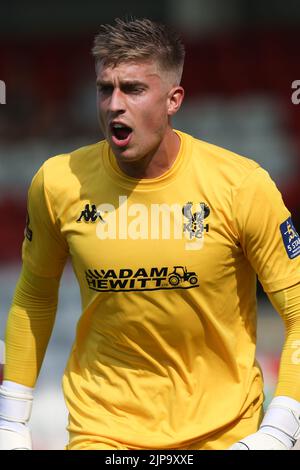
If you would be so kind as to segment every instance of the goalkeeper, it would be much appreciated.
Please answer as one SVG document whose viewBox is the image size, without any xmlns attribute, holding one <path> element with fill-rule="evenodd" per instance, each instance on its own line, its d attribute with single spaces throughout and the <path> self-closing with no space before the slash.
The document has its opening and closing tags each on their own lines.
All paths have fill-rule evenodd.
<svg viewBox="0 0 300 470">
<path fill-rule="evenodd" d="M 105 140 L 47 160 L 33 178 L 28 197 L 28 217 L 22 254 L 23 266 L 7 321 L 4 379 L 0 392 L 0 449 L 32 449 L 29 422 L 35 386 L 55 320 L 60 279 L 67 259 L 71 259 L 81 292 L 82 313 L 63 379 L 63 389 L 69 413 L 67 449 L 291 449 L 300 435 L 300 375 L 299 352 L 300 329 L 300 239 L 279 192 L 267 173 L 256 162 L 197 139 L 172 127 L 172 118 L 181 106 L 185 91 L 180 84 L 184 58 L 184 48 L 178 35 L 165 26 L 146 19 L 102 25 L 92 48 L 96 63 L 98 116 Z M 256 276 L 285 323 L 286 333 L 275 395 L 263 418 L 263 377 L 256 359 Z"/>
</svg>

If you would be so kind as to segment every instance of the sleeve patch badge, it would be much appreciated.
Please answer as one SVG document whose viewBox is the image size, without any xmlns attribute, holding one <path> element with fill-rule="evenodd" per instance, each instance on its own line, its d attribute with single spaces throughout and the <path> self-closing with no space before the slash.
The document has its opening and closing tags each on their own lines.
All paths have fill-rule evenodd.
<svg viewBox="0 0 300 470">
<path fill-rule="evenodd" d="M 284 245 L 287 253 L 290 259 L 293 259 L 300 255 L 300 238 L 293 224 L 291 217 L 290 216 L 287 220 L 280 225 L 280 228 L 283 240 Z"/>
</svg>

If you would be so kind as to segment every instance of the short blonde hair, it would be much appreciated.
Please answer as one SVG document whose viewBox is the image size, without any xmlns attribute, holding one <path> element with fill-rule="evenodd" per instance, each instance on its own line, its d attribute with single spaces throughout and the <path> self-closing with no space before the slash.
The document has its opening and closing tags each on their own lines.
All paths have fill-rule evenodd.
<svg viewBox="0 0 300 470">
<path fill-rule="evenodd" d="M 158 23 L 146 18 L 142 19 L 124 19 L 116 18 L 114 25 L 106 24 L 101 25 L 99 33 L 95 37 L 92 53 L 97 63 L 101 63 L 105 66 L 115 66 L 121 62 L 145 60 L 156 60 L 160 69 L 172 73 L 176 78 L 177 85 L 181 80 L 185 54 L 185 49 L 179 34 L 168 26 Z"/>
</svg>

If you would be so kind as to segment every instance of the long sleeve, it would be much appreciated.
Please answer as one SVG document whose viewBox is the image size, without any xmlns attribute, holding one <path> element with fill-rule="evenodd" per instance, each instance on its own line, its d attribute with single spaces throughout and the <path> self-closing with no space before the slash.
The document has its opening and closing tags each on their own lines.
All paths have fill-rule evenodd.
<svg viewBox="0 0 300 470">
<path fill-rule="evenodd" d="M 34 177 L 28 193 L 28 215 L 22 252 L 23 262 L 23 268 L 18 282 L 10 311 L 8 317 L 6 331 L 6 363 L 4 369 L 4 379 L 33 387 L 36 381 L 53 328 L 57 306 L 59 282 L 68 254 L 68 245 L 60 230 L 60 224 L 55 211 L 51 197 L 45 183 L 44 165 Z"/>
<path fill-rule="evenodd" d="M 6 362 L 4 368 L 4 379 L 13 381 L 33 388 L 37 379 L 53 328 L 57 306 L 59 282 L 59 277 L 53 278 L 45 278 L 34 275 L 24 265 L 19 280 L 17 284 L 11 308 L 8 316 L 5 341 L 6 343 Z"/>
<path fill-rule="evenodd" d="M 286 334 L 285 341 L 281 357 L 278 382 L 275 394 L 277 396 L 288 396 L 296 400 L 300 401 L 300 283 L 279 291 L 268 293 L 269 298 L 275 308 L 281 316 L 284 322 Z"/>
</svg>

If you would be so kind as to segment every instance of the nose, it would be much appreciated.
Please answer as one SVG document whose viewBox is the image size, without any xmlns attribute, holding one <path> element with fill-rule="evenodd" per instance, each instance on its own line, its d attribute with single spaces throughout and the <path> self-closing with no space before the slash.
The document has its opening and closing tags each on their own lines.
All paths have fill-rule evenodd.
<svg viewBox="0 0 300 470">
<path fill-rule="evenodd" d="M 111 112 L 116 113 L 120 113 L 125 112 L 125 99 L 124 95 L 120 89 L 118 88 L 114 88 L 110 98 L 109 108 Z"/>
</svg>

